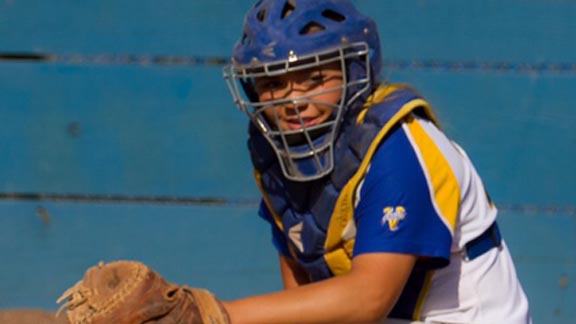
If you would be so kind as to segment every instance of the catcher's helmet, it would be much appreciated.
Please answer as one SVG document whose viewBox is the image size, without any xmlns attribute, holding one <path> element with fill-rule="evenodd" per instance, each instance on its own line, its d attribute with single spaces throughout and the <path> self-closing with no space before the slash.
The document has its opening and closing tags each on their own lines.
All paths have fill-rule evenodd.
<svg viewBox="0 0 576 324">
<path fill-rule="evenodd" d="M 380 40 L 375 22 L 358 11 L 348 0 L 262 0 L 257 2 L 245 16 L 243 35 L 234 47 L 231 63 L 224 68 L 224 76 L 236 103 L 242 111 L 248 114 L 254 124 L 264 135 L 275 151 L 285 177 L 295 181 L 304 181 L 317 179 L 331 172 L 333 168 L 333 147 L 341 121 L 346 112 L 360 106 L 379 81 L 381 62 Z M 300 130 L 282 130 L 272 121 L 266 119 L 264 111 L 287 102 L 311 102 L 311 96 L 260 102 L 254 88 L 255 78 L 281 75 L 289 72 L 321 66 L 339 61 L 343 74 L 342 96 L 339 103 L 333 107 L 333 116 L 321 124 L 308 127 L 303 124 Z M 295 141 L 293 137 L 301 138 Z"/>
</svg>

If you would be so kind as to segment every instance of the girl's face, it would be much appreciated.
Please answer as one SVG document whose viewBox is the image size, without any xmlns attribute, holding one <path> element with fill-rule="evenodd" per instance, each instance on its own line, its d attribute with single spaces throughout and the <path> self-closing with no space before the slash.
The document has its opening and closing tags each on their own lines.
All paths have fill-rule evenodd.
<svg viewBox="0 0 576 324">
<path fill-rule="evenodd" d="M 328 65 L 292 72 L 278 76 L 258 78 L 255 83 L 255 89 L 261 102 L 276 100 L 288 100 L 265 109 L 264 113 L 267 119 L 282 130 L 289 131 L 317 125 L 327 121 L 332 115 L 334 109 L 340 101 L 342 94 L 343 77 L 339 61 Z M 302 95 L 307 98 L 301 99 Z"/>
</svg>

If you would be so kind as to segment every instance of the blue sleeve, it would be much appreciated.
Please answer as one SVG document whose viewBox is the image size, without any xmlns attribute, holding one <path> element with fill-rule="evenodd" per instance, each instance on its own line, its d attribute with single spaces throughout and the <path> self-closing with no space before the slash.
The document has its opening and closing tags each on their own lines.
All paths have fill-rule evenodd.
<svg viewBox="0 0 576 324">
<path fill-rule="evenodd" d="M 431 268 L 443 267 L 449 263 L 452 233 L 442 220 L 435 208 L 429 186 L 422 166 L 414 149 L 402 127 L 397 127 L 385 140 L 377 150 L 374 156 L 359 193 L 355 214 L 357 232 L 354 250 L 354 255 L 377 252 L 411 254 L 421 257 L 419 261 L 424 266 Z"/>
<path fill-rule="evenodd" d="M 263 200 L 262 200 L 260 204 L 259 210 L 258 212 L 259 216 L 265 220 L 270 224 L 272 233 L 272 242 L 275 247 L 279 253 L 285 256 L 291 257 L 291 253 L 290 253 L 284 233 L 279 229 L 275 222 L 272 214 L 267 207 Z"/>
</svg>

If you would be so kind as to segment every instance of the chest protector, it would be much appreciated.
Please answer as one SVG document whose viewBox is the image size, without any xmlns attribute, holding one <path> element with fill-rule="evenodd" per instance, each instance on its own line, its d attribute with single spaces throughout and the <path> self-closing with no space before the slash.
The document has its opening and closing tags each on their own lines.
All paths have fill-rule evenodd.
<svg viewBox="0 0 576 324">
<path fill-rule="evenodd" d="M 354 197 L 359 183 L 365 175 L 373 155 L 392 128 L 398 127 L 403 119 L 414 113 L 436 122 L 428 103 L 407 87 L 388 85 L 377 90 L 370 98 L 354 120 L 343 122 L 334 149 L 335 168 L 328 176 L 310 182 L 296 182 L 288 180 L 283 176 L 274 151 L 256 128 L 251 126 L 250 132 L 249 147 L 257 181 L 265 203 L 273 216 L 275 224 L 285 235 L 292 255 L 309 275 L 312 282 L 347 273 L 351 268 L 351 261 L 355 239 L 354 208 Z"/>
</svg>

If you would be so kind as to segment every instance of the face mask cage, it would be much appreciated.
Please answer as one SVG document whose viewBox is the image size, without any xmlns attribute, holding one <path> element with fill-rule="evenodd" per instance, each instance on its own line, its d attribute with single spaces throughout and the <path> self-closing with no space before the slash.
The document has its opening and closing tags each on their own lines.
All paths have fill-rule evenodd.
<svg viewBox="0 0 576 324">
<path fill-rule="evenodd" d="M 370 89 L 370 65 L 368 45 L 364 42 L 345 45 L 334 49 L 300 57 L 291 54 L 287 60 L 268 63 L 257 63 L 245 65 L 230 64 L 224 68 L 224 76 L 235 103 L 251 120 L 271 145 L 277 155 L 284 177 L 294 181 L 308 181 L 318 179 L 331 172 L 334 166 L 334 144 L 341 121 L 348 107 Z M 256 78 L 280 76 L 292 72 L 322 67 L 337 62 L 340 66 L 342 73 L 342 81 L 341 85 L 307 93 L 297 97 L 283 98 L 275 100 L 260 101 L 255 91 L 255 82 Z M 299 105 L 312 105 L 332 110 L 331 116 L 321 123 L 308 126 L 299 109 Z M 300 123 L 298 128 L 285 130 L 280 127 L 280 118 L 277 107 L 288 107 L 294 112 L 293 122 Z M 331 93 L 341 93 L 337 103 L 316 100 L 316 98 Z M 356 69 L 350 70 L 348 62 L 360 62 L 365 68 L 360 72 Z"/>
</svg>

